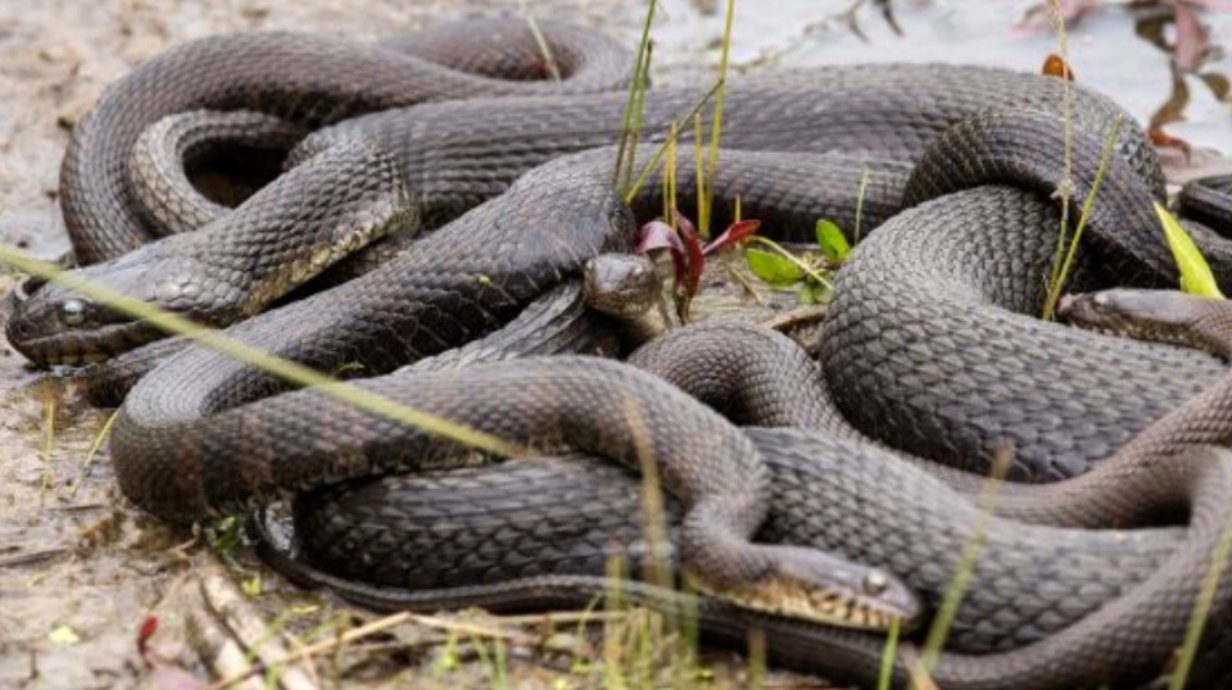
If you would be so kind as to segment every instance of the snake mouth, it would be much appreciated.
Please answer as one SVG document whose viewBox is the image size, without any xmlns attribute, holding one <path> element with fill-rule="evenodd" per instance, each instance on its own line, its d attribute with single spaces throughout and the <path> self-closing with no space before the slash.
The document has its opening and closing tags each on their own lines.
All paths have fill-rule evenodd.
<svg viewBox="0 0 1232 690">
<path fill-rule="evenodd" d="M 713 578 L 712 574 L 686 567 L 686 581 L 699 592 L 751 610 L 830 626 L 866 631 L 886 631 L 896 624 L 903 630 L 913 630 L 921 620 L 923 607 L 914 591 L 895 576 L 881 569 L 854 562 L 818 549 L 798 546 L 754 544 L 754 549 L 767 557 L 770 567 L 757 576 L 736 578 Z"/>
<path fill-rule="evenodd" d="M 83 366 L 106 360 L 159 339 L 163 336 L 156 328 L 140 322 L 124 322 L 102 325 L 88 331 L 67 332 L 25 340 L 14 344 L 28 359 L 45 367 L 68 366 Z"/>
<path fill-rule="evenodd" d="M 37 276 L 30 276 L 16 284 L 10 293 L 10 297 L 15 307 L 19 307 L 29 301 L 35 294 L 35 293 L 47 283 L 47 279 Z"/>
<path fill-rule="evenodd" d="M 700 592 L 749 609 L 780 616 L 836 627 L 873 632 L 888 631 L 896 622 L 904 630 L 914 629 L 919 613 L 911 609 L 896 611 L 880 600 L 837 589 L 810 587 L 797 582 L 780 580 L 740 585 L 716 591 L 691 579 L 691 584 Z"/>
</svg>

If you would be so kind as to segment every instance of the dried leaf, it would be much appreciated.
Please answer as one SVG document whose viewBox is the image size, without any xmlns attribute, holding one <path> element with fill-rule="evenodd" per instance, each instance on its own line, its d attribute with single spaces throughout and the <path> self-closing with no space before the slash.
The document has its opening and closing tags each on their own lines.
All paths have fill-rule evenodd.
<svg viewBox="0 0 1232 690">
<path fill-rule="evenodd" d="M 1043 65 L 1042 70 L 1042 75 L 1062 78 L 1071 81 L 1075 80 L 1074 74 L 1072 69 L 1066 61 L 1058 54 L 1052 53 L 1047 56 Z"/>
<path fill-rule="evenodd" d="M 1189 73 L 1196 71 L 1204 61 L 1210 49 L 1210 39 L 1208 29 L 1198 20 L 1194 11 L 1183 2 L 1172 2 L 1175 26 L 1174 62 L 1182 72 Z"/>
<path fill-rule="evenodd" d="M 686 281 L 684 286 L 686 299 L 690 299 L 697 293 L 705 263 L 705 257 L 699 235 L 691 222 L 677 211 L 673 210 L 673 214 L 676 221 L 680 236 L 686 251 Z"/>
<path fill-rule="evenodd" d="M 1223 101 L 1228 99 L 1230 88 L 1229 78 L 1225 75 L 1220 73 L 1209 72 L 1197 75 L 1207 86 L 1215 97 L 1219 100 Z"/>
<path fill-rule="evenodd" d="M 656 219 L 641 226 L 638 232 L 634 250 L 638 253 L 646 254 L 657 250 L 667 250 L 671 253 L 674 269 L 674 280 L 678 284 L 685 280 L 687 271 L 686 258 L 686 249 L 680 238 L 669 224 L 660 219 Z"/>
</svg>

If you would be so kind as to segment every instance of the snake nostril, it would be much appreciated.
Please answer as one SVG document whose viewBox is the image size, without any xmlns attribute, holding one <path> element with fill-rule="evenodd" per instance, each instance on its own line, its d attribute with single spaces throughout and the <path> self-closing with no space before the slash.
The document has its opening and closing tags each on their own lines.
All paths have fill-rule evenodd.
<svg viewBox="0 0 1232 690">
<path fill-rule="evenodd" d="M 40 289 L 47 283 L 46 279 L 36 276 L 31 276 L 17 284 L 13 289 L 11 294 L 15 303 L 19 305 L 27 301 Z"/>
</svg>

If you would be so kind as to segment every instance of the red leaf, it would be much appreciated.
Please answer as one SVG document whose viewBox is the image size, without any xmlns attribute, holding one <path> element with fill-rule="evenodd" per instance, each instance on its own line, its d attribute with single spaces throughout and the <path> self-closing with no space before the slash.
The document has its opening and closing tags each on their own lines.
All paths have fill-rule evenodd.
<svg viewBox="0 0 1232 690">
<path fill-rule="evenodd" d="M 746 238 L 757 232 L 760 226 L 760 220 L 743 220 L 730 225 L 715 239 L 707 244 L 701 251 L 704 256 L 733 247 Z"/>
<path fill-rule="evenodd" d="M 1167 133 L 1160 127 L 1154 127 L 1149 129 L 1147 133 L 1149 138 L 1156 147 L 1175 149 L 1180 150 L 1184 155 L 1186 160 L 1188 160 L 1191 152 L 1191 147 L 1190 143 L 1183 139 L 1171 135 Z"/>
<path fill-rule="evenodd" d="M 673 210 L 673 215 L 680 233 L 684 246 L 687 251 L 687 279 L 685 284 L 686 294 L 690 298 L 696 294 L 699 286 L 702 273 L 705 263 L 705 257 L 699 237 L 692 223 L 677 211 Z"/>
<path fill-rule="evenodd" d="M 144 660 L 147 654 L 149 640 L 157 631 L 159 627 L 159 621 L 158 617 L 154 615 L 150 615 L 143 620 L 139 628 L 137 635 L 136 642 L 138 650 Z"/>
<path fill-rule="evenodd" d="M 677 284 L 685 280 L 687 273 L 686 257 L 687 251 L 680 238 L 668 223 L 662 220 L 656 219 L 641 226 L 638 232 L 635 247 L 637 253 L 647 254 L 652 251 L 665 249 L 671 252 L 675 274 L 674 279 Z"/>
</svg>

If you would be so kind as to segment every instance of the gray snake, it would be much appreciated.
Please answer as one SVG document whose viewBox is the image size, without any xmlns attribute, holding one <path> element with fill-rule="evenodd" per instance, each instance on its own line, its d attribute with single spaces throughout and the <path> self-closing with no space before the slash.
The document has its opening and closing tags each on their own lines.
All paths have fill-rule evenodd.
<svg viewBox="0 0 1232 690">
<path fill-rule="evenodd" d="M 376 374 L 494 330 L 545 289 L 577 273 L 585 257 L 626 245 L 630 222 L 594 171 L 599 155 L 553 163 L 510 185 L 523 171 L 563 153 L 611 142 L 623 99 L 598 95 L 447 103 L 357 117 L 313 134 L 292 157 L 295 167 L 208 228 L 210 240 L 174 237 L 191 260 L 156 243 L 116 261 L 129 290 L 210 321 L 196 296 L 224 294 L 226 286 L 148 289 L 151 258 L 171 265 L 173 278 L 253 274 L 251 245 L 229 239 L 254 228 L 274 253 L 256 264 L 276 274 L 297 256 L 282 234 L 303 207 L 362 226 L 361 239 L 338 238 L 336 245 L 361 244 L 388 226 L 406 224 L 411 200 L 422 216 L 457 209 L 505 192 L 412 246 L 405 254 L 360 279 L 234 327 L 239 339 L 325 370 L 356 362 Z M 1207 355 L 1040 326 L 1004 310 L 1031 311 L 1039 301 L 1038 264 L 1050 245 L 1037 229 L 1054 215 L 1030 193 L 975 189 L 923 204 L 890 220 L 903 230 L 875 233 L 843 275 L 826 343 L 828 363 L 866 351 L 880 357 L 827 368 L 838 405 L 858 423 L 911 450 L 979 467 L 993 439 L 1013 437 L 1025 475 L 1067 475 L 1079 472 L 1193 393 L 1222 368 Z M 919 162 L 928 144 L 953 125 L 991 109 L 1017 107 L 1054 110 L 1060 101 L 1060 82 L 991 70 L 929 66 L 843 68 L 751 81 L 729 92 L 723 142 L 732 148 L 832 153 L 835 158 L 725 152 L 718 192 L 747 199 L 746 209 L 802 233 L 817 216 L 846 214 L 851 202 L 799 201 L 808 176 L 798 170 L 798 160 L 812 161 L 811 174 L 842 161 L 840 198 L 847 199 L 864 164 L 879 178 L 878 160 Z M 321 400 L 305 392 L 255 403 L 283 386 L 211 353 L 190 350 L 135 388 L 117 425 L 113 451 L 125 492 L 153 513 L 191 519 L 286 487 L 311 483 L 303 468 L 285 468 L 270 444 L 283 433 L 258 434 L 260 412 L 298 403 L 319 407 Z M 352 93 L 331 101 L 328 80 L 263 91 L 192 52 L 218 49 L 203 41 L 135 75 L 129 88 L 146 93 L 172 73 L 169 91 L 120 108 L 123 85 L 99 106 L 96 123 L 111 114 L 132 134 L 179 108 L 280 106 L 279 116 L 305 116 L 311 126 L 420 99 L 406 83 L 386 79 L 380 97 Z M 121 144 L 85 129 L 76 137 L 65 170 L 94 170 L 80 189 L 104 189 L 98 201 L 66 193 L 66 215 L 108 221 L 77 226 L 85 262 L 132 248 L 142 223 L 119 191 Z M 37 330 L 60 318 L 50 289 L 9 324 L 9 337 L 35 359 L 70 362 L 101 345 L 82 331 L 38 340 Z M 1162 284 L 1174 277 L 1150 228 L 1104 223 L 1094 236 L 1113 240 L 1095 247 L 1109 263 L 1124 262 L 1148 283 Z M 1127 172 L 1111 176 L 1131 190 L 1106 206 L 1119 211 L 1158 192 L 1159 174 L 1140 135 L 1128 127 L 1121 140 Z M 1101 133 L 1115 107 L 1100 97 L 1078 90 L 1079 155 L 1097 156 Z M 647 132 L 652 140 L 697 97 L 691 92 L 662 90 L 648 97 Z M 247 457 L 251 469 L 240 476 L 204 461 L 196 473 L 160 464 L 159 459 L 189 448 L 200 457 Z M 902 181 L 890 166 L 890 183 L 870 200 L 882 219 L 901 207 Z M 349 466 L 323 466 L 317 480 L 372 473 L 377 461 L 361 452 Z M 1042 351 L 1071 367 L 1046 386 L 1030 376 Z M 151 338 L 93 313 L 113 329 L 102 343 L 132 345 Z M 214 76 L 190 89 L 169 64 L 199 65 Z M 258 309 L 247 295 L 223 305 L 217 325 Z M 982 219 L 1002 220 L 997 242 L 977 242 Z M 315 44 L 306 44 L 297 64 L 325 62 Z M 1030 394 L 1006 392 L 1015 378 L 1030 386 Z M 1222 252 L 1210 251 L 1222 279 L 1227 273 Z M 472 96 L 477 92 L 460 88 L 438 97 Z M 927 180 L 908 186 L 907 197 L 927 188 Z M 276 86 L 285 68 L 264 72 Z M 916 318 L 884 326 L 876 318 Z M 249 452 L 256 446 L 272 453 L 264 460 Z M 1036 130 L 1041 154 L 1049 132 Z M 1007 240 L 1021 251 L 1004 253 Z"/>
</svg>

